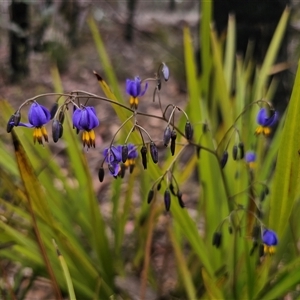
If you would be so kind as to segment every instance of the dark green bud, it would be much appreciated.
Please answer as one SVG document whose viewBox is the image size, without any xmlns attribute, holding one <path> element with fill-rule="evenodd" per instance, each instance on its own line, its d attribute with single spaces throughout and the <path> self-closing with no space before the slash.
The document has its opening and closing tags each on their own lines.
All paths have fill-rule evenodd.
<svg viewBox="0 0 300 300">
<path fill-rule="evenodd" d="M 147 201 L 148 204 L 150 204 L 153 199 L 154 195 L 154 191 L 155 190 L 151 189 L 148 194 Z"/>
<path fill-rule="evenodd" d="M 228 160 L 228 151 L 226 150 L 225 149 L 221 158 L 220 163 L 222 169 L 224 168 Z"/>
<path fill-rule="evenodd" d="M 100 167 L 98 173 L 98 177 L 100 182 L 103 182 L 105 173 L 104 170 L 104 168 L 102 167 Z"/>
<path fill-rule="evenodd" d="M 57 111 L 58 107 L 58 104 L 59 103 L 55 102 L 52 107 L 50 111 L 50 119 L 53 119 Z"/>
<path fill-rule="evenodd" d="M 164 132 L 163 141 L 165 147 L 167 147 L 170 141 L 171 137 L 171 130 L 169 125 L 168 125 L 165 130 Z"/>
<path fill-rule="evenodd" d="M 54 142 L 56 143 L 59 139 L 60 138 L 62 137 L 63 131 L 63 127 L 61 123 L 56 119 L 54 119 L 52 123 L 52 137 Z"/>
<path fill-rule="evenodd" d="M 243 159 L 245 155 L 244 146 L 243 142 L 240 142 L 238 145 L 240 152 L 240 159 Z"/>
<path fill-rule="evenodd" d="M 238 150 L 238 146 L 236 145 L 234 145 L 232 151 L 233 160 L 237 160 Z"/>
<path fill-rule="evenodd" d="M 158 162 L 158 151 L 157 147 L 153 141 L 151 141 L 150 144 L 150 152 L 152 159 L 155 164 Z"/>
<path fill-rule="evenodd" d="M 20 122 L 21 118 L 21 114 L 19 110 L 15 112 L 13 116 L 14 118 L 13 117 L 14 126 L 18 126 Z"/>
<path fill-rule="evenodd" d="M 9 120 L 7 124 L 6 130 L 8 134 L 9 133 L 12 131 L 12 130 L 14 126 L 14 115 L 12 115 Z"/>
<path fill-rule="evenodd" d="M 221 246 L 222 238 L 222 233 L 220 232 L 215 232 L 213 236 L 212 245 L 216 247 L 217 248 L 219 248 Z"/>
<path fill-rule="evenodd" d="M 167 188 L 164 193 L 164 200 L 166 211 L 169 211 L 170 210 L 171 202 L 171 197 L 170 190 Z"/>
<path fill-rule="evenodd" d="M 63 124 L 65 117 L 65 115 L 63 111 L 61 110 L 59 113 L 59 114 L 58 118 L 61 124 Z"/>
<path fill-rule="evenodd" d="M 143 145 L 140 151 L 141 153 L 142 158 L 142 162 L 144 169 L 147 169 L 147 147 L 144 145 Z"/>
<path fill-rule="evenodd" d="M 177 194 L 175 191 L 174 185 L 171 183 L 169 184 L 169 188 L 171 192 L 175 197 Z"/>
<path fill-rule="evenodd" d="M 187 120 L 185 127 L 185 136 L 187 140 L 191 140 L 193 136 L 193 129 L 191 123 L 188 121 Z"/>
<path fill-rule="evenodd" d="M 161 188 L 161 180 L 157 185 L 157 190 L 158 192 Z"/>
<path fill-rule="evenodd" d="M 182 194 L 179 190 L 177 194 L 177 196 L 178 202 L 182 209 L 183 207 L 184 209 L 185 205 L 182 199 Z"/>
<path fill-rule="evenodd" d="M 175 130 L 174 129 L 171 133 L 171 143 L 170 148 L 172 156 L 174 156 L 176 143 L 177 134 Z"/>
</svg>

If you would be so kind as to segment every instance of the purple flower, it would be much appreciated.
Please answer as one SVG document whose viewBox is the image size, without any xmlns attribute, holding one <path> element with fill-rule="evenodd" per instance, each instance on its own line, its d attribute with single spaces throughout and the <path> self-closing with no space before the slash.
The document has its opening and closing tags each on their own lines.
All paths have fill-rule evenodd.
<svg viewBox="0 0 300 300">
<path fill-rule="evenodd" d="M 270 254 L 274 254 L 275 252 L 275 247 L 278 243 L 278 240 L 277 235 L 274 231 L 269 229 L 265 229 L 262 235 L 262 241 L 264 245 L 264 253 Z"/>
<path fill-rule="evenodd" d="M 74 111 L 72 119 L 73 121 L 73 126 L 78 130 L 83 130 L 82 138 L 83 142 L 83 146 L 87 145 L 88 148 L 93 147 L 91 146 L 95 147 L 95 135 L 94 128 L 98 126 L 99 125 L 99 121 L 96 114 L 94 107 L 88 107 L 90 106 L 86 107 L 78 108 Z"/>
<path fill-rule="evenodd" d="M 112 146 L 109 148 L 105 148 L 103 152 L 104 158 L 105 156 L 105 161 L 107 162 L 110 173 L 114 176 L 117 176 L 120 171 L 121 167 L 120 168 L 120 163 L 122 160 L 122 151 L 121 146 L 116 146 L 118 147 Z"/>
<path fill-rule="evenodd" d="M 259 125 L 256 130 L 255 133 L 257 135 L 262 133 L 265 135 L 269 135 L 271 131 L 270 127 L 272 127 L 276 122 L 278 118 L 278 114 L 276 111 L 272 110 L 271 109 L 268 113 L 267 109 L 263 108 L 261 109 L 260 109 L 257 115 L 257 122 Z"/>
<path fill-rule="evenodd" d="M 135 77 L 134 80 L 127 79 L 126 82 L 126 91 L 130 96 L 130 101 L 129 99 L 130 105 L 131 107 L 137 109 L 139 101 L 138 98 L 139 96 L 143 96 L 145 93 L 148 87 L 148 83 L 146 83 L 144 88 L 142 91 L 141 84 L 142 80 L 138 77 Z"/>
<path fill-rule="evenodd" d="M 251 163 L 256 161 L 256 154 L 252 151 L 248 151 L 245 156 L 245 159 L 247 163 Z"/>
<path fill-rule="evenodd" d="M 51 116 L 49 110 L 45 107 L 39 104 L 35 101 L 31 104 L 31 105 L 28 112 L 28 119 L 29 123 L 24 123 L 20 122 L 17 126 L 22 126 L 30 128 L 34 128 L 33 136 L 34 142 L 34 144 L 37 140 L 39 144 L 43 144 L 43 138 L 47 143 L 48 141 L 48 136 L 46 128 L 43 126 L 46 124 L 50 121 Z M 13 126 L 16 126 L 13 120 L 10 124 Z"/>
</svg>

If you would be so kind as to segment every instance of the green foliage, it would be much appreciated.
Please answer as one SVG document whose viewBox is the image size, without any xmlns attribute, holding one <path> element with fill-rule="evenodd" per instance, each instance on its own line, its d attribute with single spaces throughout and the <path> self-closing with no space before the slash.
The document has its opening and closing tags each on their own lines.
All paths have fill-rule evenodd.
<svg viewBox="0 0 300 300">
<path fill-rule="evenodd" d="M 142 170 L 140 162 L 123 186 L 119 178 L 111 184 L 111 216 L 109 220 L 105 220 L 93 189 L 92 180 L 85 154 L 72 127 L 71 120 L 67 116 L 64 127 L 63 144 L 65 162 L 63 167 L 48 148 L 33 146 L 29 130 L 14 129 L 12 136 L 13 147 L 5 134 L 0 142 L 1 218 L 0 224 L 1 242 L 0 257 L 32 268 L 35 276 L 49 276 L 58 300 L 61 292 L 69 294 L 70 299 L 113 299 L 119 292 L 123 298 L 132 294 L 130 287 L 130 276 L 140 274 L 139 287 L 133 292 L 145 299 L 148 284 L 157 292 L 162 285 L 151 264 L 151 248 L 154 238 L 153 232 L 163 211 L 163 193 L 168 186 L 163 181 L 161 191 L 154 191 L 154 198 L 149 206 L 146 202 L 147 195 L 159 177 L 170 171 L 180 185 L 185 184 L 196 171 L 200 189 L 198 203 L 194 210 L 183 209 L 176 203 L 172 203 L 170 215 L 166 218 L 165 231 L 174 255 L 178 281 L 171 295 L 179 299 L 275 299 L 290 293 L 297 293 L 295 286 L 300 283 L 298 250 L 299 230 L 297 220 L 299 209 L 299 154 L 300 144 L 294 134 L 299 132 L 300 71 L 298 70 L 287 113 L 283 116 L 272 139 L 262 136 L 254 136 L 258 107 L 270 105 L 276 82 L 269 77 L 285 31 L 289 15 L 288 8 L 284 11 L 261 67 L 255 66 L 250 56 L 243 58 L 235 54 L 235 16 L 229 18 L 226 46 L 217 36 L 211 25 L 211 1 L 202 1 L 203 16 L 200 29 L 202 73 L 198 76 L 194 54 L 193 38 L 188 27 L 183 29 L 183 42 L 188 94 L 188 101 L 185 110 L 194 128 L 194 139 L 189 146 L 184 137 L 178 137 L 178 146 L 174 156 L 166 154 L 158 165 L 149 162 L 147 171 Z M 126 104 L 118 87 L 118 83 L 95 21 L 91 17 L 88 21 L 108 83 L 98 74 L 98 81 L 106 97 L 122 105 Z M 257 208 L 267 214 L 262 220 L 266 227 L 276 231 L 279 238 L 278 250 L 274 256 L 260 256 L 257 249 L 250 255 L 253 244 L 252 230 L 255 225 L 261 225 Z M 242 140 L 246 150 L 254 150 L 257 156 L 255 168 L 243 160 L 232 160 L 231 148 Z M 112 105 L 126 133 L 119 138 L 123 142 L 132 125 L 125 110 L 119 104 Z M 128 241 L 125 231 L 127 219 L 132 219 L 136 227 L 131 237 L 134 244 L 130 253 L 125 253 Z M 1 123 L 3 129 L 13 112 L 8 102 L 0 101 Z M 188 158 L 183 167 L 177 163 L 186 149 L 196 145 L 199 149 L 199 159 L 195 150 Z M 56 92 L 62 93 L 58 71 L 54 66 L 52 71 Z M 116 276 L 124 276 L 128 286 L 118 291 L 116 284 Z M 223 236 L 218 250 L 211 244 L 216 231 Z M 219 165 L 225 151 L 229 151 L 229 159 L 224 168 Z M 266 185 L 270 190 L 263 203 L 259 198 Z M 137 193 L 141 200 L 140 207 L 135 208 L 132 200 Z M 184 117 L 178 121 L 179 132 L 183 132 L 185 121 Z M 139 135 L 132 135 L 132 143 L 140 144 Z M 126 269 L 127 259 L 131 262 L 132 274 Z"/>
</svg>

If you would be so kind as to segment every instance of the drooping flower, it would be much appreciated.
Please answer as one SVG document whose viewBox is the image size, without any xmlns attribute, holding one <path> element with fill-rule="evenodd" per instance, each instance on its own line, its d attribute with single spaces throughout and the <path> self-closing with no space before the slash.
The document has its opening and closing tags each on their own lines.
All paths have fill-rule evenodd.
<svg viewBox="0 0 300 300">
<path fill-rule="evenodd" d="M 256 135 L 260 134 L 269 135 L 271 132 L 271 128 L 276 122 L 278 117 L 278 113 L 276 111 L 272 110 L 271 109 L 269 113 L 266 108 L 261 108 L 263 109 L 260 109 L 257 115 L 257 123 L 260 125 L 256 128 L 255 133 Z"/>
<path fill-rule="evenodd" d="M 43 126 L 46 124 L 50 121 L 51 116 L 49 110 L 45 107 L 39 104 L 35 101 L 31 104 L 31 105 L 28 112 L 28 119 L 29 123 L 24 123 L 20 122 L 16 125 L 13 120 L 11 124 L 11 125 L 16 126 L 22 126 L 30 128 L 34 128 L 33 136 L 34 144 L 37 140 L 39 144 L 43 144 L 43 138 L 47 143 L 48 141 L 48 136 L 46 128 Z"/>
<path fill-rule="evenodd" d="M 139 77 L 135 77 L 134 80 L 127 79 L 126 82 L 126 93 L 130 95 L 130 99 L 129 100 L 131 108 L 137 109 L 139 102 L 139 101 L 138 97 L 143 96 L 145 93 L 148 87 L 148 83 L 146 83 L 144 89 L 142 90 L 141 84 L 142 82 L 140 78 Z"/>
<path fill-rule="evenodd" d="M 110 172 L 113 176 L 117 176 L 121 170 L 120 163 L 122 160 L 122 156 L 121 147 L 119 146 L 117 147 L 113 146 L 109 147 L 111 148 L 105 148 L 103 152 L 103 154 L 108 165 L 108 168 Z"/>
<path fill-rule="evenodd" d="M 87 145 L 88 148 L 93 147 L 91 146 L 95 147 L 95 135 L 94 128 L 98 126 L 99 125 L 99 121 L 96 114 L 94 107 L 90 107 L 88 106 L 86 107 L 78 108 L 74 111 L 72 119 L 73 121 L 73 126 L 78 130 L 83 130 L 82 137 L 83 142 L 83 146 Z"/>
<path fill-rule="evenodd" d="M 278 240 L 277 235 L 274 231 L 269 229 L 265 229 L 262 235 L 262 241 L 264 245 L 264 253 L 267 254 L 274 254 L 275 252 L 275 247 L 278 243 Z"/>
<path fill-rule="evenodd" d="M 251 169 L 253 169 L 255 166 L 256 156 L 255 152 L 252 151 L 248 151 L 247 153 L 246 151 L 245 160 Z"/>
</svg>

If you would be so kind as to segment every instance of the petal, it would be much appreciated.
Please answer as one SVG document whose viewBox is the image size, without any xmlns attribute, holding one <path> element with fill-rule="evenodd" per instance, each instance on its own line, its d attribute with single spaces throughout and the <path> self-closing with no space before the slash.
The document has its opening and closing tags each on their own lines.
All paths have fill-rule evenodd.
<svg viewBox="0 0 300 300">
<path fill-rule="evenodd" d="M 50 121 L 51 115 L 48 109 L 45 107 L 41 105 L 36 102 L 33 102 L 28 112 L 28 117 L 29 123 L 35 127 L 40 127 L 44 125 Z"/>
<path fill-rule="evenodd" d="M 260 109 L 257 115 L 257 122 L 259 125 L 266 126 L 265 123 L 266 123 L 267 115 L 266 110 L 267 109 L 263 108 L 261 109 Z"/>
<path fill-rule="evenodd" d="M 72 119 L 74 127 L 78 129 L 79 130 L 83 130 L 83 129 L 80 124 L 81 117 L 82 113 L 82 109 L 76 109 L 73 114 Z"/>
<path fill-rule="evenodd" d="M 245 159 L 247 163 L 254 162 L 256 159 L 256 154 L 252 151 L 250 151 L 246 153 Z"/>
<path fill-rule="evenodd" d="M 148 82 L 146 82 L 144 89 L 140 94 L 140 96 L 142 96 L 146 93 L 148 86 Z"/>
<path fill-rule="evenodd" d="M 277 245 L 278 241 L 277 235 L 274 231 L 267 229 L 263 232 L 263 236 L 262 239 L 263 243 L 269 246 L 273 246 Z"/>
</svg>

